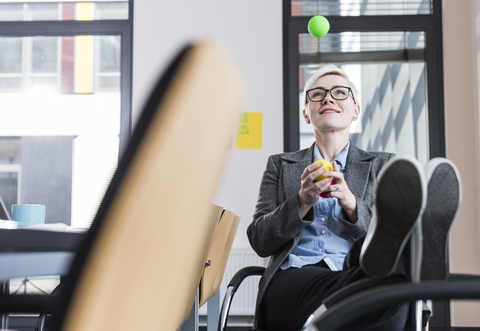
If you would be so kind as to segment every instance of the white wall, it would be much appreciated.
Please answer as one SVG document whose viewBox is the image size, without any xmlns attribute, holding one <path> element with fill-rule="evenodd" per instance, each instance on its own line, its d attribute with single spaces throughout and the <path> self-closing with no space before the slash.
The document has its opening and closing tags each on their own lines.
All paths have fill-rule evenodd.
<svg viewBox="0 0 480 331">
<path fill-rule="evenodd" d="M 445 102 L 446 154 L 458 167 L 461 174 L 463 185 L 463 201 L 457 218 L 452 228 L 450 240 L 450 271 L 456 273 L 480 274 L 480 240 L 479 205 L 480 201 L 479 190 L 480 186 L 479 135 L 479 108 L 478 95 L 479 91 L 480 45 L 480 5 L 478 0 L 465 0 L 460 7 L 458 0 L 443 0 L 444 80 Z M 451 318 L 452 326 L 461 327 L 471 327 L 480 326 L 480 301 L 457 301 L 452 302 Z"/>
<path fill-rule="evenodd" d="M 175 1 L 153 0 L 135 0 L 134 5 L 133 84 L 133 120 L 136 121 L 151 88 L 177 51 L 187 43 L 201 38 L 212 37 L 220 41 L 231 55 L 239 67 L 246 81 L 248 97 L 245 112 L 263 112 L 263 148 L 259 150 L 248 150 L 232 149 L 229 161 L 215 203 L 231 210 L 242 217 L 233 248 L 250 248 L 245 232 L 253 214 L 261 178 L 268 156 L 283 151 L 283 90 L 282 61 L 282 2 L 278 0 L 246 0 L 236 1 L 214 0 L 193 0 Z M 188 160 L 188 150 L 184 158 Z M 194 104 L 191 111 L 195 111 Z"/>
</svg>

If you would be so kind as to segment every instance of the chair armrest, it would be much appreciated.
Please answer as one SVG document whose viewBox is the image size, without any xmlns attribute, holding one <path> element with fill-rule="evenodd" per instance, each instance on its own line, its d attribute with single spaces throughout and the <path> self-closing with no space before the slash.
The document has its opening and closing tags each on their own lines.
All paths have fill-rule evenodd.
<svg viewBox="0 0 480 331">
<path fill-rule="evenodd" d="M 237 289 L 243 281 L 246 278 L 250 276 L 262 276 L 266 268 L 265 267 L 255 266 L 248 266 L 250 267 L 245 267 L 241 269 L 233 276 L 228 285 L 228 286 L 232 286 L 236 288 Z"/>
<path fill-rule="evenodd" d="M 309 317 L 302 328 L 302 331 L 307 330 L 312 326 L 315 321 L 331 307 L 345 299 L 346 299 L 357 293 L 379 286 L 392 284 L 406 282 L 406 278 L 399 276 L 394 276 L 386 278 L 368 278 L 360 280 L 350 284 L 335 292 L 325 299 L 323 300 L 322 305 L 315 310 Z"/>
<path fill-rule="evenodd" d="M 449 274 L 448 277 L 448 281 L 480 281 L 480 275 L 466 274 Z"/>
<path fill-rule="evenodd" d="M 406 283 L 385 285 L 366 290 L 358 293 L 334 305 L 312 322 L 306 330 L 311 331 L 319 331 L 326 330 L 331 331 L 340 330 L 344 330 L 345 326 L 373 311 L 404 302 L 431 299 L 480 299 L 480 281 L 469 281 L 467 282 L 463 281 L 430 281 L 419 284 Z"/>
<path fill-rule="evenodd" d="M 228 315 L 233 298 L 236 291 L 245 278 L 252 276 L 262 276 L 266 268 L 257 266 L 252 266 L 248 267 L 245 267 L 241 269 L 233 276 L 228 285 L 223 302 L 221 307 L 218 327 L 218 331 L 224 331 L 226 328 L 228 317 Z"/>
<path fill-rule="evenodd" d="M 406 278 L 399 276 L 394 276 L 386 278 L 368 278 L 357 281 L 337 291 L 322 301 L 327 308 L 359 292 L 372 288 L 379 286 L 399 283 L 406 282 Z"/>
</svg>

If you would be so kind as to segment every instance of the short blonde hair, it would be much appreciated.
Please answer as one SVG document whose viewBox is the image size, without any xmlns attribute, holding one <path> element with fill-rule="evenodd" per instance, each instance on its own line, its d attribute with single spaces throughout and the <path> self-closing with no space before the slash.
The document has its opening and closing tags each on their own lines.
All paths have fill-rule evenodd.
<svg viewBox="0 0 480 331">
<path fill-rule="evenodd" d="M 355 104 L 359 104 L 358 91 L 356 87 L 349 77 L 345 71 L 334 65 L 329 64 L 324 66 L 323 66 L 312 75 L 308 80 L 305 85 L 303 93 L 303 98 L 305 107 L 308 102 L 306 93 L 319 78 L 328 75 L 337 75 L 342 77 L 347 80 L 349 86 L 352 90 L 352 92 Z"/>
</svg>

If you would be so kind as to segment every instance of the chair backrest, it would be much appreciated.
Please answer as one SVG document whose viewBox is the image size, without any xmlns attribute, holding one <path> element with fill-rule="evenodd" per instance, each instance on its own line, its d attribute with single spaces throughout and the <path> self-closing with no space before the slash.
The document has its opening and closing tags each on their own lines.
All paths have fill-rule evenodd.
<svg viewBox="0 0 480 331">
<path fill-rule="evenodd" d="M 236 215 L 235 216 L 233 222 L 225 248 L 224 253 L 222 256 L 221 262 L 219 267 L 220 271 L 215 279 L 214 289 L 215 287 L 217 291 L 218 290 L 221 284 L 225 271 L 228 260 L 231 250 L 232 245 L 237 231 L 240 220 L 240 216 Z"/>
<path fill-rule="evenodd" d="M 213 241 L 209 252 L 207 258 L 208 263 L 205 267 L 202 277 L 200 291 L 199 305 L 200 307 L 214 295 L 219 289 L 223 277 L 233 241 L 237 230 L 240 217 L 228 210 L 225 210 L 222 215 L 215 233 Z"/>
<path fill-rule="evenodd" d="M 57 315 L 57 329 L 72 331 L 137 330 L 177 330 L 186 318 L 193 304 L 218 219 L 214 215 L 219 211 L 211 204 L 225 162 L 235 126 L 243 104 L 245 90 L 243 82 L 236 67 L 220 45 L 212 41 L 203 41 L 185 48 L 174 61 L 153 91 L 132 136 L 85 241 L 75 260 L 65 286 L 66 302 Z"/>
</svg>

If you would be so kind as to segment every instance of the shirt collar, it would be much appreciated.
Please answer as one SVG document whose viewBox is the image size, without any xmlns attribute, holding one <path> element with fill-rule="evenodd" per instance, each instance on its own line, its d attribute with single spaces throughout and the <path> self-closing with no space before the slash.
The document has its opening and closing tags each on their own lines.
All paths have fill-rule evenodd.
<svg viewBox="0 0 480 331">
<path fill-rule="evenodd" d="M 348 155 L 350 144 L 350 139 L 343 151 L 334 158 L 339 168 L 339 170 L 344 170 L 346 164 L 346 160 Z M 322 156 L 316 143 L 315 144 L 314 149 L 313 160 L 314 162 L 317 158 L 324 159 Z"/>
</svg>

